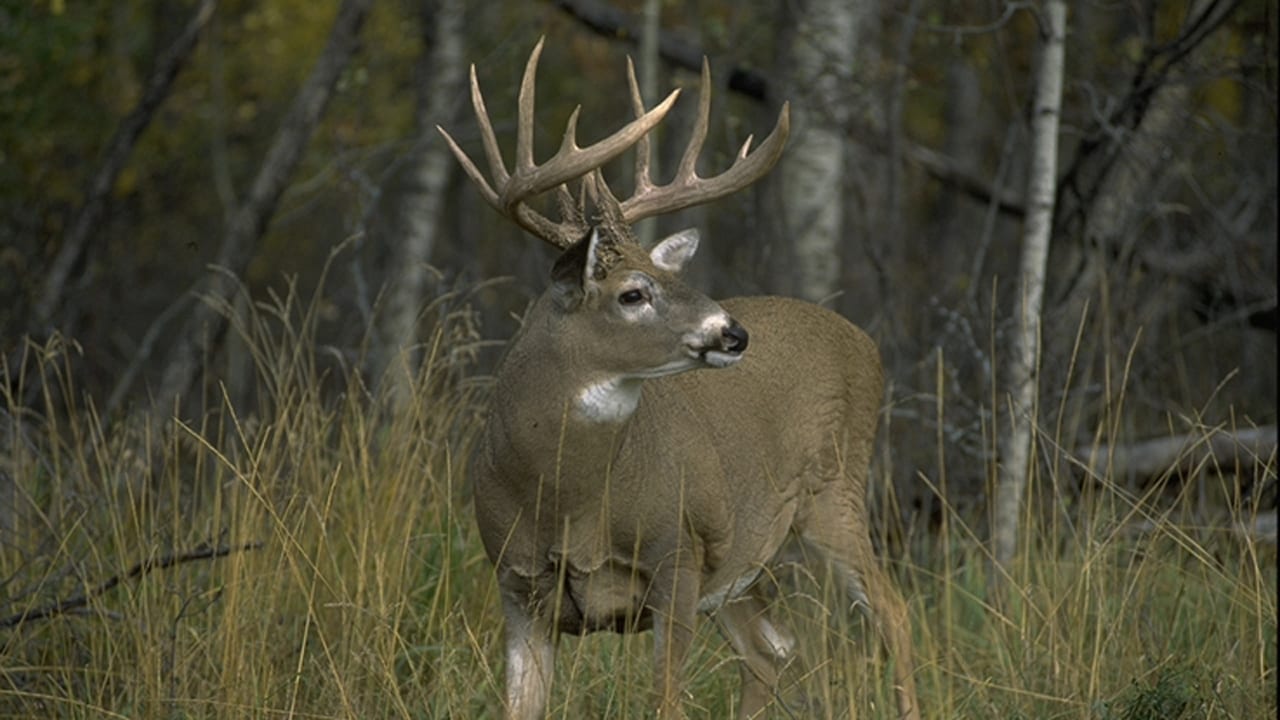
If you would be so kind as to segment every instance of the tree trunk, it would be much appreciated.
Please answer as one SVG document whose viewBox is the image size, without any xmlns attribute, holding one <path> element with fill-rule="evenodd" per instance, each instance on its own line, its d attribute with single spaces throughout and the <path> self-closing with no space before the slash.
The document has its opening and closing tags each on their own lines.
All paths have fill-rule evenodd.
<svg viewBox="0 0 1280 720">
<path fill-rule="evenodd" d="M 378 319 L 378 346 L 373 370 L 374 379 L 388 384 L 389 399 L 396 410 L 403 407 L 411 398 L 412 382 L 421 359 L 419 329 L 421 312 L 427 301 L 428 265 L 439 234 L 441 209 L 454 164 L 435 128 L 455 113 L 457 102 L 462 97 L 464 8 L 461 0 L 428 0 L 420 4 L 420 23 L 423 41 L 418 87 L 419 95 L 416 114 L 417 150 L 408 169 L 406 186 L 396 199 L 396 220 L 393 224 L 392 252 L 386 308 Z"/>
<path fill-rule="evenodd" d="M 843 130 L 850 113 L 846 78 L 853 72 L 864 27 L 874 8 L 871 3 L 842 0 L 812 0 L 801 4 L 790 49 L 791 85 L 798 99 L 792 106 L 792 132 L 790 146 L 782 161 L 782 178 L 786 195 L 786 232 L 793 249 L 795 293 L 814 301 L 828 299 L 836 292 L 840 278 L 840 248 L 844 232 L 846 144 Z"/>
<path fill-rule="evenodd" d="M 1007 567 L 1016 552 L 1022 500 L 1030 470 L 1036 421 L 1041 306 L 1055 200 L 1059 116 L 1062 91 L 1066 10 L 1065 0 L 1050 0 L 1046 4 L 1047 33 L 1038 74 L 1031 129 L 1032 154 L 1028 182 L 1027 212 L 1020 271 L 1021 285 L 1019 331 L 1015 336 L 1008 368 L 1009 408 L 1009 433 L 1004 444 L 994 518 L 995 534 L 995 558 L 1000 565 Z"/>
<path fill-rule="evenodd" d="M 1058 340 L 1058 346 L 1048 348 L 1054 358 L 1067 355 L 1086 306 L 1097 298 L 1098 290 L 1107 278 L 1108 266 L 1123 267 L 1139 249 L 1137 243 L 1143 234 L 1133 231 L 1151 205 L 1141 199 L 1171 170 L 1166 158 L 1170 147 L 1175 147 L 1185 126 L 1194 120 L 1185 112 L 1192 100 L 1191 84 L 1171 74 L 1178 70 L 1170 63 L 1163 77 L 1147 78 L 1133 85 L 1151 85 L 1147 99 L 1127 98 L 1123 104 L 1135 106 L 1131 116 L 1116 118 L 1109 132 L 1115 140 L 1101 144 L 1072 168 L 1074 192 L 1065 192 L 1063 212 L 1067 221 L 1081 222 L 1082 226 L 1059 228 L 1080 237 L 1068 247 L 1062 265 L 1079 268 L 1070 280 L 1070 288 L 1057 304 L 1056 321 L 1049 336 Z M 1179 37 L 1197 37 L 1190 28 L 1204 27 L 1206 34 L 1198 36 L 1201 43 L 1231 12 L 1230 6 L 1210 0 L 1195 0 Z M 1180 62 L 1191 61 L 1198 46 L 1192 43 Z"/>
<path fill-rule="evenodd" d="M 1277 425 L 1233 430 L 1209 430 L 1181 435 L 1156 438 L 1113 446 L 1104 444 L 1077 448 L 1072 452 L 1091 477 L 1101 478 L 1120 477 L 1155 478 L 1174 470 L 1193 471 L 1202 467 L 1250 470 L 1274 462 L 1277 446 Z"/>
<path fill-rule="evenodd" d="M 240 285 L 238 280 L 250 261 L 257 241 L 265 230 L 289 178 L 302 156 L 304 149 L 328 102 L 338 78 L 357 46 L 358 35 L 372 0 L 344 0 L 337 13 L 327 44 L 295 98 L 273 141 L 245 200 L 233 215 L 225 234 L 214 265 L 222 270 L 211 272 L 196 291 L 203 297 L 178 335 L 168 357 L 154 406 L 157 416 L 164 417 L 175 409 L 175 404 L 192 386 L 202 369 L 204 360 L 215 350 L 227 327 L 227 319 L 218 307 L 228 305 Z"/>
<path fill-rule="evenodd" d="M 81 208 L 69 226 L 57 253 L 46 274 L 32 314 L 32 328 L 42 332 L 52 319 L 64 297 L 64 290 L 74 268 L 84 256 L 89 237 L 97 230 L 106 207 L 107 199 L 139 138 L 149 125 L 157 109 L 169 94 L 175 79 L 191 53 L 203 29 L 216 9 L 217 0 L 204 0 L 184 29 L 159 59 L 136 106 L 120 123 L 106 148 L 103 161 L 90 185 Z"/>
<path fill-rule="evenodd" d="M 645 0 L 643 7 L 642 22 L 638 56 L 638 80 L 641 96 L 647 102 L 652 102 L 659 97 L 658 81 L 661 69 L 658 49 L 660 33 L 660 16 L 661 4 L 660 0 Z M 650 220 L 638 223 L 635 229 L 637 239 L 646 247 L 652 246 L 656 240 L 656 221 Z M 661 145 L 657 141 L 658 135 L 654 134 L 650 142 L 651 151 L 649 160 L 651 177 L 661 177 Z"/>
</svg>

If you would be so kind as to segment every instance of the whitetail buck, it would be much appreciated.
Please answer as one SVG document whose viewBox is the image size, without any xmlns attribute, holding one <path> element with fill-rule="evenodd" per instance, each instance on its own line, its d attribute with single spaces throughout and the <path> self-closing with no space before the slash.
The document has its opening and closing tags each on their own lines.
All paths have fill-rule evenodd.
<svg viewBox="0 0 1280 720">
<path fill-rule="evenodd" d="M 833 566 L 850 600 L 868 612 L 893 658 L 899 715 L 918 719 L 907 612 L 903 601 L 874 556 L 868 529 L 866 486 L 883 380 L 877 349 L 870 337 L 833 312 L 801 301 L 772 297 L 739 298 L 717 303 L 683 283 L 678 273 L 696 251 L 698 234 L 684 230 L 645 250 L 633 237 L 629 226 L 640 219 L 710 201 L 751 184 L 772 169 L 790 131 L 785 104 L 773 131 L 754 153 L 745 143 L 729 171 L 711 178 L 698 177 L 695 166 L 709 125 L 709 74 L 704 62 L 698 120 L 673 182 L 658 187 L 650 180 L 648 134 L 673 105 L 679 90 L 646 113 L 628 65 L 635 121 L 586 149 L 576 145 L 574 111 L 556 156 L 538 165 L 533 160 L 534 84 L 540 41 L 526 67 L 520 91 L 514 172 L 505 168 L 472 65 L 471 94 L 491 177 L 487 178 L 441 128 L 454 154 L 489 203 L 531 233 L 563 250 L 552 271 L 551 286 L 533 305 L 498 370 L 490 410 L 473 465 L 476 511 L 483 542 L 496 567 L 506 621 L 506 716 L 513 719 L 542 718 L 551 685 L 555 642 L 560 633 L 655 629 L 656 690 L 660 717 L 680 717 L 682 667 L 699 613 L 713 613 L 742 662 L 740 718 L 761 715 L 795 641 L 768 617 L 756 584 L 790 534 Z M 602 179 L 601 166 L 633 145 L 637 150 L 634 195 L 618 202 Z M 555 222 L 526 204 L 532 197 L 556 189 L 562 218 Z M 577 201 L 565 185 L 576 179 L 583 183 Z"/>
</svg>

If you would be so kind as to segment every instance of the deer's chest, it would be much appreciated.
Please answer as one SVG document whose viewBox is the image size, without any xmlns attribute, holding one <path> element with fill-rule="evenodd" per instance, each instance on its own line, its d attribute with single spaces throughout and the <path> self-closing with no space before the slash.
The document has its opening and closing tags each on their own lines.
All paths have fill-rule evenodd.
<svg viewBox="0 0 1280 720">
<path fill-rule="evenodd" d="M 683 524 L 675 517 L 661 528 L 634 522 L 614 523 L 601 517 L 566 519 L 558 536 L 543 545 L 541 571 L 545 579 L 538 586 L 552 591 L 539 603 L 554 614 L 559 631 L 577 634 L 606 630 L 625 632 L 647 629 L 651 624 L 649 607 L 666 595 L 669 588 L 664 587 L 674 557 L 694 557 L 689 548 L 692 539 L 678 530 Z"/>
</svg>

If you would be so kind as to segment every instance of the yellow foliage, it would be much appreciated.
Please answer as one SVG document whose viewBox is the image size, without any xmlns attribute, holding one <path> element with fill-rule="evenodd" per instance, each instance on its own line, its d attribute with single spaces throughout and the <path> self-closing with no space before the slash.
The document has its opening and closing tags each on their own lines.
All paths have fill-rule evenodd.
<svg viewBox="0 0 1280 720">
<path fill-rule="evenodd" d="M 1243 106 L 1243 89 L 1240 83 L 1232 78 L 1222 78 L 1207 85 L 1204 91 L 1204 100 L 1206 105 L 1222 117 L 1234 123 L 1240 119 Z"/>
<path fill-rule="evenodd" d="M 1234 123 L 1241 119 L 1244 103 L 1244 88 L 1236 77 L 1225 76 L 1208 83 L 1203 89 L 1203 103 L 1223 118 Z M 1247 53 L 1244 37 L 1239 28 L 1228 26 L 1210 41 L 1210 47 L 1235 64 Z"/>
<path fill-rule="evenodd" d="M 115 197 L 123 197 L 131 194 L 137 188 L 138 182 L 138 173 L 136 167 L 132 166 L 127 166 L 119 173 L 114 190 Z"/>
</svg>

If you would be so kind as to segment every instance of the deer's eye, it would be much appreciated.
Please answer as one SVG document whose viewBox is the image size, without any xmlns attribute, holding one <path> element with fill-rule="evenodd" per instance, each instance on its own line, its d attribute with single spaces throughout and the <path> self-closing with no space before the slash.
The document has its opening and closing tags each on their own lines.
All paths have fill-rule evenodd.
<svg viewBox="0 0 1280 720">
<path fill-rule="evenodd" d="M 633 289 L 621 293 L 618 298 L 618 302 L 623 305 L 634 305 L 646 301 L 646 294 L 641 290 L 637 289 Z"/>
</svg>

